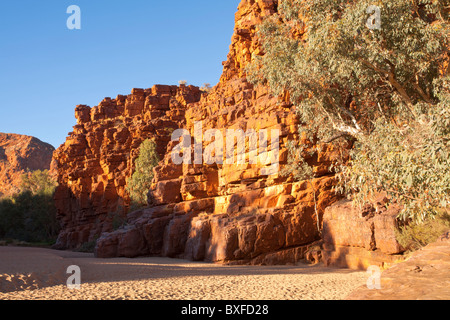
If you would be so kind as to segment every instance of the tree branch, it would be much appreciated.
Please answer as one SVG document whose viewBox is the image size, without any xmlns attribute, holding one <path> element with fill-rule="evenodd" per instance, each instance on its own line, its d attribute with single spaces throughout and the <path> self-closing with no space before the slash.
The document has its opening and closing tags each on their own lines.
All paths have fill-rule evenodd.
<svg viewBox="0 0 450 320">
<path fill-rule="evenodd" d="M 416 77 L 416 81 L 414 82 L 412 81 L 411 83 L 412 85 L 422 98 L 424 101 L 430 104 L 433 104 L 433 102 L 428 94 L 427 94 L 420 88 L 419 83 L 419 79 L 417 74 Z"/>
<path fill-rule="evenodd" d="M 336 135 L 325 141 L 323 142 L 326 144 L 328 144 L 332 142 L 341 138 L 351 136 L 348 133 L 344 132 L 340 132 L 340 133 Z"/>
<path fill-rule="evenodd" d="M 361 62 L 368 67 L 373 70 L 379 73 L 386 75 L 389 83 L 395 88 L 405 102 L 408 109 L 414 116 L 418 116 L 417 115 L 412 108 L 413 103 L 411 99 L 404 88 L 403 87 L 396 79 L 395 74 L 391 71 L 386 70 L 378 67 L 374 65 L 368 61 L 364 59 L 360 59 Z"/>
</svg>

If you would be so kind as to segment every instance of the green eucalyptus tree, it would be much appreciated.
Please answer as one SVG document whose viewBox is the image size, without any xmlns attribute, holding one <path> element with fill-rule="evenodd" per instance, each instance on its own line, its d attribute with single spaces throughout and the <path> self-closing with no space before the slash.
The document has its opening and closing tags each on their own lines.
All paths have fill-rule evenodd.
<svg viewBox="0 0 450 320">
<path fill-rule="evenodd" d="M 157 166 L 160 160 L 159 156 L 156 150 L 157 146 L 154 140 L 146 139 L 141 145 L 139 151 L 139 155 L 135 163 L 135 171 L 129 180 L 128 178 L 127 188 L 134 207 L 146 206 L 149 198 L 147 196 L 150 189 L 154 174 L 153 173 L 153 168 Z"/>
<path fill-rule="evenodd" d="M 448 74 L 449 48 L 449 0 L 353 0 L 279 0 L 278 14 L 264 20 L 259 33 L 265 55 L 254 58 L 254 62 L 247 68 L 251 82 L 268 84 L 275 95 L 288 92 L 291 100 L 296 105 L 302 125 L 300 129 L 311 141 L 340 144 L 350 141 L 353 145 L 350 160 L 333 166 L 339 173 L 341 191 L 353 194 L 358 203 L 364 203 L 374 193 L 382 190 L 406 205 L 402 216 L 420 221 L 432 214 L 437 207 L 447 207 L 450 203 L 450 106 L 450 78 Z M 288 171 L 312 173 L 306 169 L 302 159 L 304 146 L 290 147 L 292 155 Z"/>
</svg>

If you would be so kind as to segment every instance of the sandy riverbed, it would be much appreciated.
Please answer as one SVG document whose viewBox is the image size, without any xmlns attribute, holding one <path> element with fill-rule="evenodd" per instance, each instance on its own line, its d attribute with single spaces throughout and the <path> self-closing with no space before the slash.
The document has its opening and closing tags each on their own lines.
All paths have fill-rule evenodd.
<svg viewBox="0 0 450 320">
<path fill-rule="evenodd" d="M 0 247 L 0 299 L 5 300 L 15 299 L 64 300 L 115 300 L 119 299 L 136 300 L 308 300 L 335 300 L 344 299 L 355 289 L 366 283 L 367 276 L 366 272 L 357 272 L 346 270 L 325 268 L 321 266 L 300 265 L 294 266 L 227 266 L 164 258 L 112 259 L 104 260 L 95 258 L 90 254 L 32 248 Z M 81 268 L 81 288 L 77 290 L 69 290 L 66 284 L 68 277 L 67 268 L 73 264 Z"/>
</svg>

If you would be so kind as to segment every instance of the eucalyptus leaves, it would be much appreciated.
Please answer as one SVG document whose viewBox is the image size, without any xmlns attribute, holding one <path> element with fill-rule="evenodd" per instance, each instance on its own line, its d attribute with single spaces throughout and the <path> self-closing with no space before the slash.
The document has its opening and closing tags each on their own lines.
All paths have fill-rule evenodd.
<svg viewBox="0 0 450 320">
<path fill-rule="evenodd" d="M 353 144 L 350 161 L 343 159 L 332 165 L 340 181 L 339 190 L 354 197 L 358 203 L 365 204 L 375 192 L 385 191 L 395 200 L 404 204 L 403 218 L 420 221 L 432 216 L 438 207 L 450 207 L 450 82 L 448 72 L 449 46 L 448 0 L 416 1 L 393 0 L 389 1 L 282 0 L 279 4 L 279 14 L 268 18 L 259 28 L 265 55 L 255 59 L 248 69 L 251 82 L 268 84 L 276 95 L 288 91 L 303 124 L 299 130 L 318 145 L 323 142 L 332 143 L 338 146 L 349 143 Z M 305 160 L 290 164 L 288 170 L 312 175 L 311 170 L 305 169 Z M 297 156 L 305 146 L 297 146 L 291 152 Z M 382 15 L 382 28 L 377 28 L 380 21 Z"/>
</svg>

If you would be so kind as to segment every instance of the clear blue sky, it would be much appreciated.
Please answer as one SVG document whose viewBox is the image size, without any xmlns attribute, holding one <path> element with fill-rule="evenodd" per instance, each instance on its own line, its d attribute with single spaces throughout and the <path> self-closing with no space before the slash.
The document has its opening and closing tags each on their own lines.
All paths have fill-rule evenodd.
<svg viewBox="0 0 450 320">
<path fill-rule="evenodd" d="M 189 84 L 200 85 L 204 83 L 217 84 L 222 71 L 222 61 L 226 60 L 233 31 L 235 13 L 240 0 L 127 0 L 0 0 L 0 132 L 24 134 L 34 136 L 57 147 L 64 142 L 67 135 L 75 124 L 74 109 L 77 104 L 97 105 L 104 97 L 115 97 L 119 94 L 129 94 L 132 88 L 148 88 L 156 84 L 178 84 L 178 80 L 187 80 Z M 78 5 L 81 10 L 81 30 L 69 30 L 65 24 L 69 16 L 66 12 L 69 5 Z"/>
</svg>

